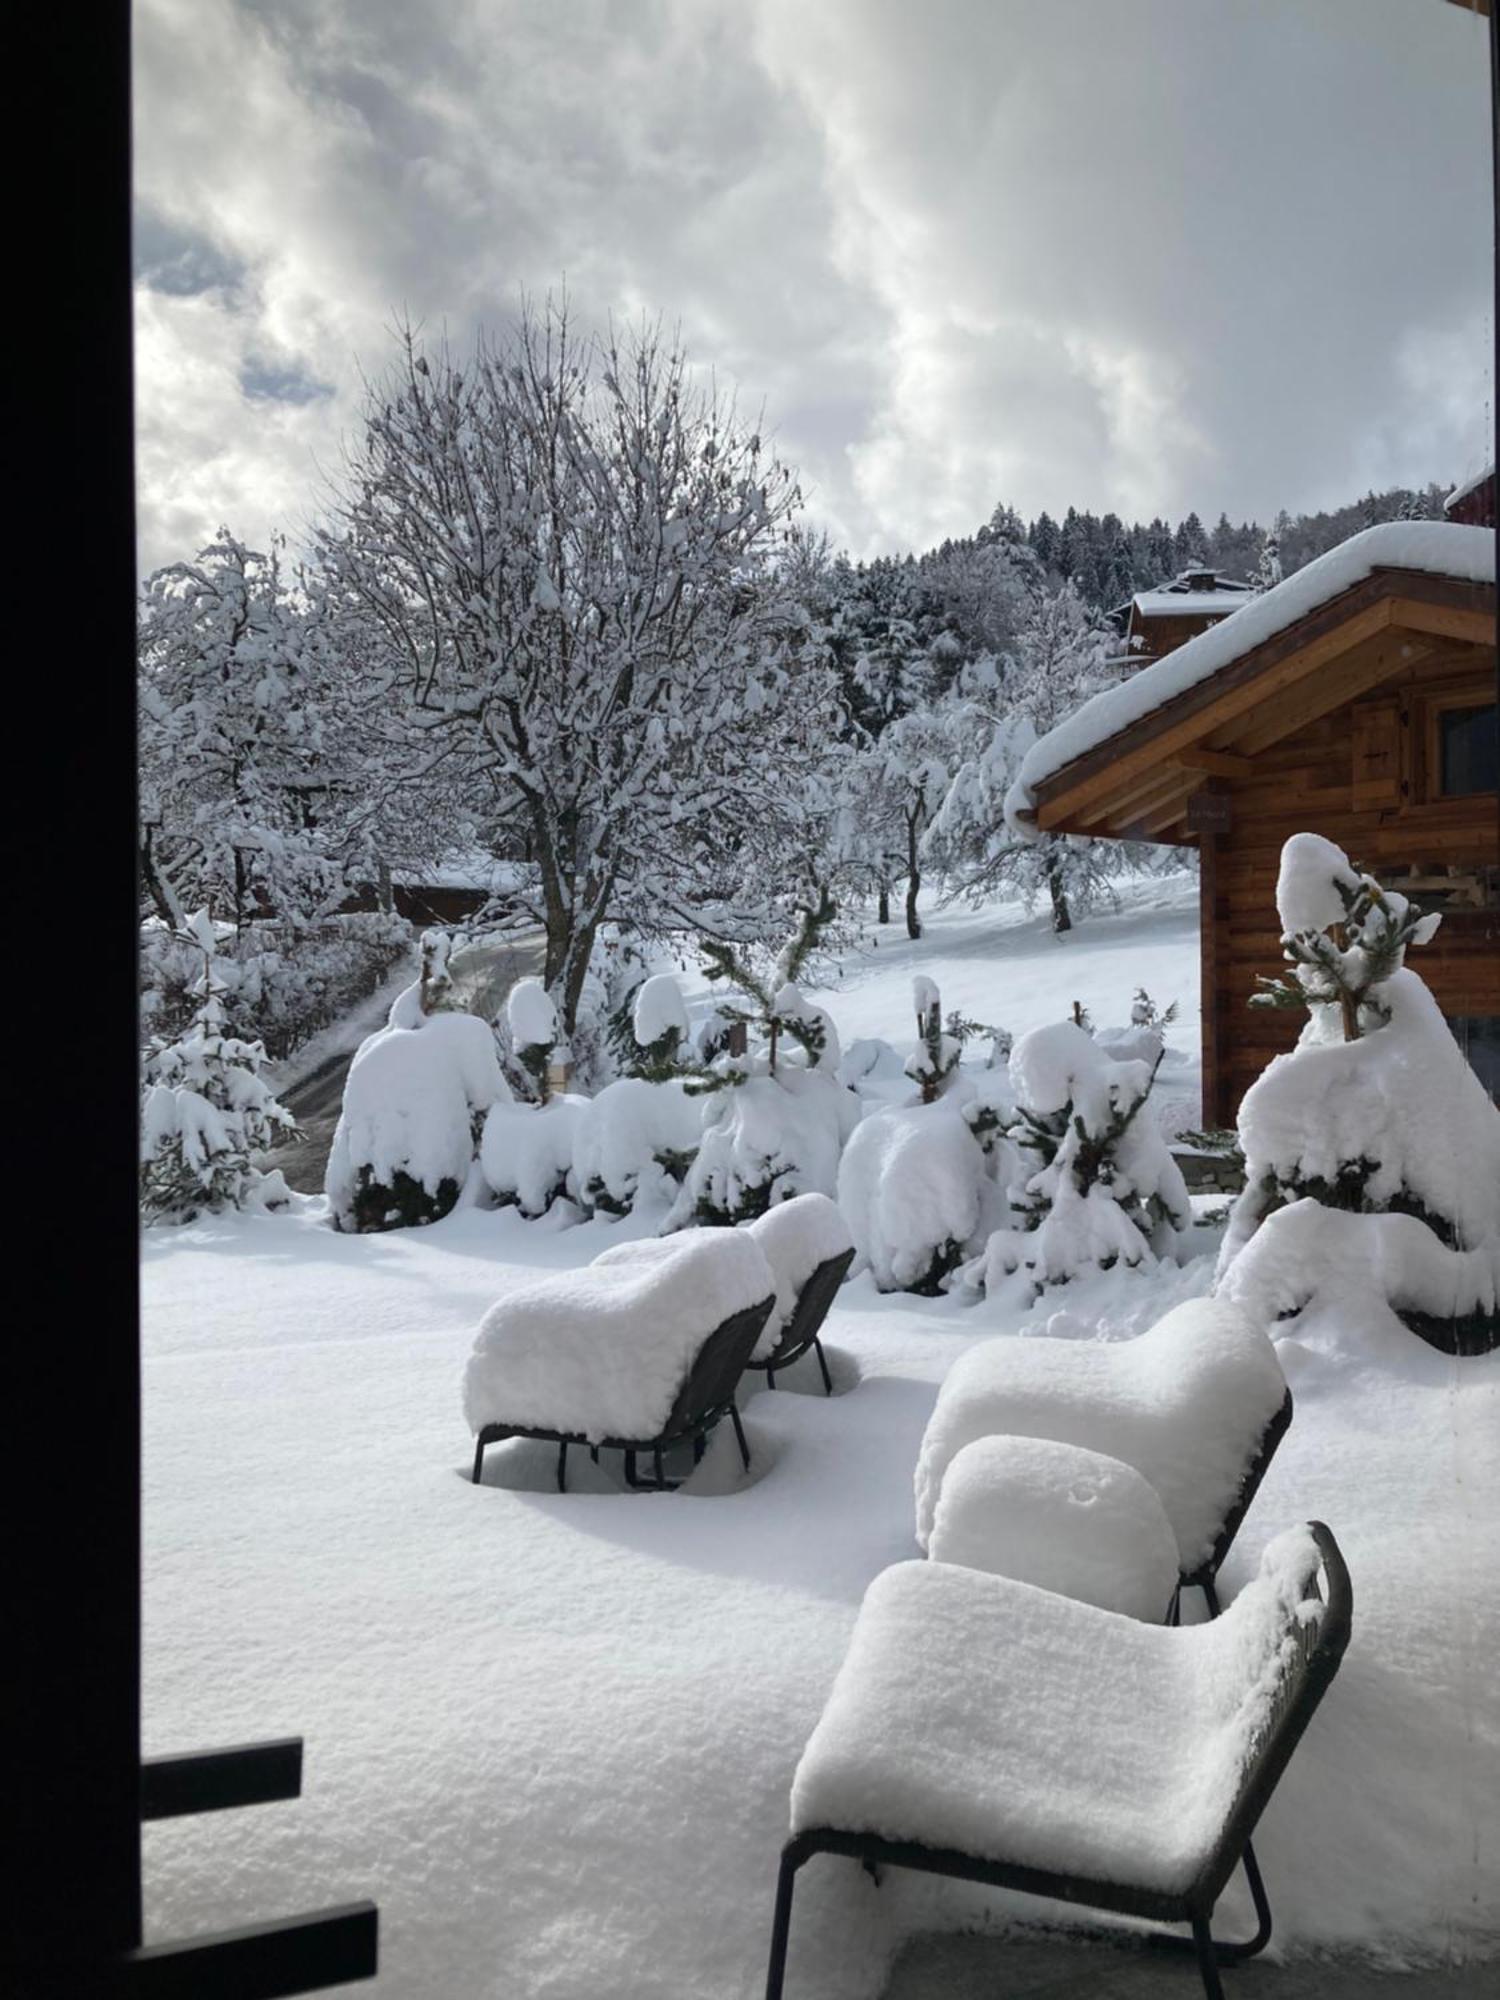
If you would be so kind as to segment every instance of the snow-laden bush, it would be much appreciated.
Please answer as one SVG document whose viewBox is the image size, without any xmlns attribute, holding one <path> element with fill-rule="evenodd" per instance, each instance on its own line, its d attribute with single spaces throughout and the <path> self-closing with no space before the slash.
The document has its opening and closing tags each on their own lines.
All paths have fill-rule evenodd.
<svg viewBox="0 0 1500 2000">
<path fill-rule="evenodd" d="M 986 1155 L 958 1106 L 941 1099 L 874 1111 L 858 1124 L 848 1142 L 838 1169 L 838 1204 L 850 1226 L 862 1263 L 867 1263 L 880 1291 L 907 1290 L 928 1295 L 939 1292 L 947 1275 L 980 1245 L 1005 1213 L 1003 1197 L 988 1171 Z"/>
<path fill-rule="evenodd" d="M 556 1005 L 539 978 L 528 977 L 515 981 L 507 997 L 505 1010 L 508 1050 L 513 1079 L 525 1100 L 544 1106 L 551 1096 L 551 1069 L 561 1030 Z"/>
<path fill-rule="evenodd" d="M 216 975 L 215 938 L 206 910 L 188 920 L 183 941 L 199 955 L 198 1009 L 186 1032 L 174 1040 L 154 1039 L 144 1058 L 140 1151 L 142 1212 L 150 1220 L 190 1220 L 201 1211 L 269 1207 L 288 1201 L 291 1195 L 279 1171 L 267 1174 L 254 1167 L 253 1156 L 296 1135 L 295 1121 L 260 1074 L 265 1055 L 263 1046 L 224 1033 L 222 991 Z"/>
<path fill-rule="evenodd" d="M 913 1001 L 916 1015 L 918 1038 L 917 1046 L 906 1062 L 905 1073 L 918 1083 L 923 1105 L 935 1102 L 943 1093 L 957 1069 L 962 1055 L 962 1040 L 944 1030 L 939 989 L 929 977 L 920 975 L 913 979 Z"/>
<path fill-rule="evenodd" d="M 673 1200 L 698 1148 L 702 1115 L 702 1103 L 688 1096 L 680 1078 L 654 1082 L 641 1078 L 620 1078 L 586 1101 L 575 1127 L 571 1166 L 575 1197 L 586 1209 L 624 1215 L 639 1203 L 656 1204 Z"/>
<path fill-rule="evenodd" d="M 721 1052 L 686 1082 L 689 1093 L 704 1098 L 702 1139 L 680 1194 L 666 1221 L 670 1229 L 692 1224 L 732 1225 L 761 1216 L 774 1204 L 806 1192 L 835 1193 L 840 1153 L 860 1114 L 859 1100 L 837 1080 L 842 1050 L 830 1015 L 804 997 L 795 980 L 837 912 L 825 889 L 815 902 L 801 907 L 799 926 L 765 979 L 728 945 L 710 941 L 703 946 L 709 979 L 730 981 L 752 1002 L 721 1001 L 718 1019 L 756 1036 L 743 1057 Z"/>
<path fill-rule="evenodd" d="M 593 1100 L 576 1094 L 551 1091 L 545 1103 L 496 1102 L 484 1121 L 479 1160 L 486 1185 L 501 1206 L 515 1205 L 525 1218 L 535 1219 L 545 1214 L 558 1199 L 573 1197 L 575 1148 L 581 1124 Z"/>
<path fill-rule="evenodd" d="M 302 927 L 271 918 L 248 924 L 237 938 L 229 925 L 220 926 L 215 968 L 226 1035 L 261 1043 L 270 1059 L 280 1061 L 376 989 L 412 947 L 412 928 L 407 920 L 385 912 L 335 915 Z M 154 919 L 141 930 L 141 1025 L 145 1037 L 171 1040 L 186 1031 L 199 1007 L 194 985 L 201 973 L 202 955 L 194 942 Z"/>
<path fill-rule="evenodd" d="M 840 1153 L 859 1120 L 859 1100 L 820 1067 L 809 1069 L 783 1058 L 775 1074 L 753 1073 L 704 1101 L 703 1126 L 698 1150 L 667 1221 L 674 1228 L 690 1224 L 734 1224 L 763 1215 L 774 1204 L 807 1192 L 836 1193 Z"/>
<path fill-rule="evenodd" d="M 1274 1058 L 1240 1104 L 1238 1127 L 1247 1183 L 1231 1214 L 1218 1269 L 1222 1282 L 1283 1210 L 1301 1209 L 1295 1226 L 1278 1228 L 1272 1241 L 1295 1250 L 1296 1277 L 1276 1287 L 1282 1311 L 1295 1310 L 1326 1281 L 1316 1270 L 1319 1253 L 1337 1265 L 1355 1240 L 1366 1243 L 1386 1271 L 1405 1317 L 1470 1319 L 1454 1331 L 1483 1345 L 1500 1335 L 1475 1274 L 1500 1239 L 1500 1114 L 1467 1064 L 1424 981 L 1403 963 L 1407 946 L 1430 940 L 1439 922 L 1351 867 L 1340 849 L 1316 835 L 1298 835 L 1284 849 L 1277 899 L 1291 979 L 1266 984 L 1268 1004 L 1305 1006 L 1309 1015 L 1295 1050 Z M 1432 1238 L 1400 1280 L 1388 1257 L 1393 1244 L 1417 1245 L 1413 1230 L 1350 1232 L 1337 1223 L 1320 1233 L 1309 1200 L 1325 1211 L 1406 1218 Z M 1256 1248 L 1254 1284 L 1263 1291 L 1270 1252 Z M 1455 1308 L 1454 1298 L 1473 1292 L 1473 1304 Z"/>
<path fill-rule="evenodd" d="M 423 1013 L 420 982 L 412 984 L 393 1003 L 386 1027 L 364 1040 L 351 1065 L 325 1179 L 333 1224 L 340 1230 L 366 1232 L 433 1222 L 452 1210 L 474 1167 L 480 1119 L 510 1094 L 499 1065 L 493 1034 L 485 1022 L 463 1012 Z"/>
<path fill-rule="evenodd" d="M 1190 1202 L 1179 1171 L 1155 1122 L 1141 1114 L 1156 1075 L 1155 1062 L 1114 1059 L 1075 1021 L 1035 1029 L 1015 1043 L 1009 1071 L 1019 1117 L 1010 1135 L 1031 1158 L 1033 1170 L 1014 1193 L 1020 1224 L 996 1232 L 962 1276 L 964 1285 L 987 1292 L 1017 1288 L 1027 1300 L 1090 1269 L 1153 1267 L 1160 1259 L 1177 1256 L 1191 1221 Z"/>
</svg>

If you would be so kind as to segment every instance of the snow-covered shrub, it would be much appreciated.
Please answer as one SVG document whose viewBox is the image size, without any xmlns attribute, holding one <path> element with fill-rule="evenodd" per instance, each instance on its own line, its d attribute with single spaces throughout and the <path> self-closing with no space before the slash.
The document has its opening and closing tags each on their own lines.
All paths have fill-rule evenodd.
<svg viewBox="0 0 1500 2000">
<path fill-rule="evenodd" d="M 930 1296 L 940 1291 L 948 1274 L 981 1243 L 1004 1211 L 999 1191 L 988 1172 L 985 1153 L 961 1112 L 954 1104 L 940 1100 L 873 1111 L 856 1126 L 838 1166 L 838 1201 L 854 1237 L 862 1261 L 868 1264 L 880 1291 L 907 1290 Z"/>
<path fill-rule="evenodd" d="M 334 915 L 309 926 L 265 918 L 246 925 L 237 938 L 230 925 L 216 926 L 219 933 L 215 970 L 225 1034 L 262 1044 L 269 1059 L 280 1061 L 375 990 L 412 947 L 410 922 L 387 912 Z M 154 919 L 141 928 L 141 1029 L 147 1038 L 173 1039 L 187 1031 L 200 1003 L 195 988 L 203 967 L 200 950 L 182 933 Z"/>
<path fill-rule="evenodd" d="M 142 1212 L 149 1220 L 191 1220 L 199 1211 L 268 1207 L 291 1198 L 280 1171 L 267 1174 L 254 1167 L 253 1156 L 296 1135 L 295 1118 L 277 1100 L 260 1073 L 266 1054 L 261 1044 L 224 1034 L 221 990 L 215 970 L 216 939 L 205 909 L 187 921 L 184 936 L 199 956 L 198 1009 L 186 1032 L 174 1040 L 156 1038 L 145 1053 L 140 1147 Z"/>
<path fill-rule="evenodd" d="M 919 974 L 913 981 L 913 1001 L 917 1020 L 918 1045 L 905 1064 L 905 1073 L 918 1083 L 923 1105 L 935 1102 L 942 1094 L 958 1067 L 962 1054 L 962 1040 L 944 1030 L 939 989 L 930 978 Z"/>
<path fill-rule="evenodd" d="M 635 989 L 632 1003 L 633 1075 L 656 1083 L 680 1075 L 686 1061 L 689 1045 L 689 1023 L 685 1000 L 676 978 L 669 974 L 657 974 L 643 980 Z"/>
<path fill-rule="evenodd" d="M 484 1122 L 479 1157 L 485 1183 L 501 1206 L 516 1205 L 524 1217 L 534 1220 L 547 1212 L 555 1201 L 573 1195 L 575 1147 L 581 1124 L 593 1100 L 576 1094 L 551 1091 L 544 1103 L 495 1102 Z"/>
<path fill-rule="evenodd" d="M 351 1064 L 325 1179 L 333 1224 L 340 1230 L 366 1232 L 433 1222 L 452 1210 L 473 1169 L 480 1121 L 494 1104 L 510 1099 L 490 1028 L 475 1016 L 458 1012 L 423 1013 L 418 981 L 395 999 L 385 1028 L 365 1039 Z"/>
<path fill-rule="evenodd" d="M 688 1095 L 681 1079 L 671 1078 L 658 1082 L 626 1077 L 609 1084 L 585 1104 L 575 1126 L 572 1163 L 575 1198 L 587 1209 L 623 1215 L 640 1203 L 673 1199 L 698 1147 L 702 1104 Z"/>
<path fill-rule="evenodd" d="M 560 1032 L 557 1008 L 542 982 L 533 976 L 519 980 L 512 986 L 505 1005 L 510 1052 L 517 1079 L 525 1097 L 535 1104 L 546 1105 L 551 1094 L 550 1071 Z"/>
<path fill-rule="evenodd" d="M 992 1235 L 983 1252 L 962 1274 L 965 1285 L 988 1292 L 1017 1285 L 1029 1300 L 1089 1269 L 1149 1267 L 1179 1251 L 1181 1234 L 1191 1226 L 1191 1207 L 1180 1172 L 1153 1120 L 1140 1115 L 1155 1078 L 1154 1062 L 1114 1059 L 1075 1021 L 1033 1030 L 1017 1042 L 1009 1066 L 1019 1116 L 1010 1134 L 1031 1159 L 1034 1169 L 1015 1194 L 1021 1222 Z"/>
<path fill-rule="evenodd" d="M 809 1069 L 783 1058 L 776 1073 L 742 1074 L 741 1079 L 704 1100 L 703 1125 L 698 1150 L 667 1222 L 673 1228 L 689 1223 L 731 1225 L 763 1215 L 773 1205 L 807 1192 L 836 1193 L 840 1155 L 859 1118 L 859 1100 L 820 1067 Z"/>
<path fill-rule="evenodd" d="M 1476 1325 L 1456 1330 L 1484 1343 L 1486 1310 L 1481 1303 L 1455 1308 L 1454 1299 L 1472 1287 L 1473 1256 L 1500 1241 L 1500 1114 L 1469 1067 L 1425 983 L 1404 964 L 1406 947 L 1432 937 L 1439 919 L 1417 916 L 1405 899 L 1351 868 L 1341 850 L 1315 835 L 1298 835 L 1284 848 L 1278 900 L 1292 979 L 1267 985 L 1270 1004 L 1306 1006 L 1309 1017 L 1294 1051 L 1275 1057 L 1242 1101 L 1237 1122 L 1247 1181 L 1232 1213 L 1218 1268 L 1221 1281 L 1280 1211 L 1311 1201 L 1323 1210 L 1408 1218 L 1434 1240 L 1410 1265 L 1427 1276 L 1419 1287 L 1387 1266 L 1405 1316 L 1476 1318 Z M 1320 1236 L 1314 1212 L 1304 1209 L 1294 1229 L 1279 1229 L 1274 1240 L 1296 1250 L 1296 1277 L 1277 1291 L 1283 1300 L 1310 1296 L 1324 1281 L 1314 1268 L 1319 1243 L 1336 1263 L 1354 1237 L 1333 1225 Z M 1391 1242 L 1413 1246 L 1419 1239 L 1406 1231 L 1361 1233 L 1384 1267 Z M 1257 1252 L 1255 1269 L 1263 1272 L 1267 1254 Z M 1500 1338 L 1491 1307 L 1488 1332 Z"/>
<path fill-rule="evenodd" d="M 807 1000 L 794 981 L 837 912 L 825 889 L 814 904 L 801 906 L 798 930 L 779 956 L 769 978 L 762 978 L 730 946 L 713 942 L 703 945 L 709 979 L 731 981 L 755 1003 L 721 1002 L 720 1020 L 755 1031 L 756 1041 L 742 1058 L 722 1052 L 686 1083 L 690 1094 L 705 1097 L 701 1143 L 667 1223 L 673 1229 L 689 1223 L 731 1225 L 763 1215 L 773 1204 L 806 1192 L 835 1193 L 840 1152 L 859 1118 L 859 1100 L 837 1080 L 841 1053 L 836 1030 L 826 1011 Z"/>
</svg>

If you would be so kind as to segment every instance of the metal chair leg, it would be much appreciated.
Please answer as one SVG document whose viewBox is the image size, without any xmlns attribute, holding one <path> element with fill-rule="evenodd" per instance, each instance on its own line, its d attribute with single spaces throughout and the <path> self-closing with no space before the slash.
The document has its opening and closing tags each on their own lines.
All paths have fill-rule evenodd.
<svg viewBox="0 0 1500 2000">
<path fill-rule="evenodd" d="M 750 1453 L 737 1405 L 731 1402 L 730 1412 L 740 1451 L 744 1468 L 748 1470 L 751 1462 Z"/>
<path fill-rule="evenodd" d="M 659 1446 L 654 1449 L 653 1458 L 654 1477 L 658 1486 L 664 1485 L 663 1461 L 661 1449 Z"/>
<path fill-rule="evenodd" d="M 830 1373 L 820 1339 L 815 1335 L 813 1339 L 813 1346 L 816 1352 L 825 1388 L 825 1395 L 832 1395 L 832 1383 Z"/>
<path fill-rule="evenodd" d="M 1207 1918 L 1193 1917 L 1192 1922 L 1193 1936 L 1206 2000 L 1224 2000 L 1224 1991 L 1218 1968 L 1218 1957 Z"/>
<path fill-rule="evenodd" d="M 476 1440 L 476 1444 L 471 1483 L 481 1483 L 485 1446 L 482 1440 Z"/>
<path fill-rule="evenodd" d="M 695 1434 L 693 1441 L 693 1461 L 695 1466 L 700 1464 L 705 1454 L 706 1446 L 706 1437 L 702 1431 Z"/>
<path fill-rule="evenodd" d="M 568 1445 L 566 1441 L 561 1441 L 559 1447 L 559 1452 L 557 1468 L 557 1486 L 560 1493 L 566 1490 L 566 1468 Z"/>
<path fill-rule="evenodd" d="M 795 1875 L 799 1864 L 784 1853 L 780 1864 L 766 1987 L 766 2000 L 782 2000 L 786 1957 L 787 1953 Z"/>
<path fill-rule="evenodd" d="M 1220 1614 L 1220 1605 L 1213 1578 L 1205 1575 L 1200 1582 L 1200 1587 L 1211 1618 L 1217 1618 Z"/>
<path fill-rule="evenodd" d="M 765 1370 L 766 1385 L 768 1389 L 774 1390 L 775 1386 L 775 1381 L 774 1370 L 767 1366 Z"/>
</svg>

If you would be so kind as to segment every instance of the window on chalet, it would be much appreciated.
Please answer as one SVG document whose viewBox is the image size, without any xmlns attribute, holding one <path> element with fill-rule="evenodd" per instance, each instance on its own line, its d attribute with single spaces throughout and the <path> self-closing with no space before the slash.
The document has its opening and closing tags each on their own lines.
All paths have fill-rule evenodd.
<svg viewBox="0 0 1500 2000">
<path fill-rule="evenodd" d="M 1497 704 L 1493 703 L 1443 706 L 1435 714 L 1437 791 L 1441 797 L 1463 796 L 1500 790 L 1500 749 L 1497 745 Z"/>
</svg>

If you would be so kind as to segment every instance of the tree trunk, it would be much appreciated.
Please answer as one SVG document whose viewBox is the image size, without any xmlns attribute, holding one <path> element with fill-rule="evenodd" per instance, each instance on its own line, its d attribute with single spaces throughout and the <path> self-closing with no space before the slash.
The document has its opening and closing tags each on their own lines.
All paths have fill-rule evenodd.
<svg viewBox="0 0 1500 2000">
<path fill-rule="evenodd" d="M 909 938 L 915 940 L 922 936 L 922 928 L 918 912 L 918 898 L 921 886 L 918 852 L 918 836 L 919 814 L 907 815 L 908 870 L 905 903 L 905 920 Z"/>
<path fill-rule="evenodd" d="M 1052 928 L 1055 934 L 1065 933 L 1072 928 L 1072 920 L 1060 865 L 1055 852 L 1048 856 L 1046 867 L 1046 876 L 1052 907 Z"/>
<path fill-rule="evenodd" d="M 878 889 L 877 922 L 882 925 L 888 925 L 890 921 L 890 884 L 885 878 L 881 878 Z"/>
</svg>

